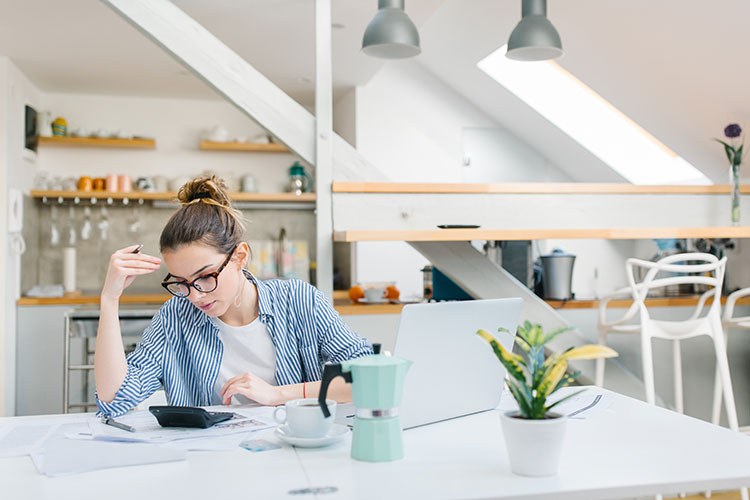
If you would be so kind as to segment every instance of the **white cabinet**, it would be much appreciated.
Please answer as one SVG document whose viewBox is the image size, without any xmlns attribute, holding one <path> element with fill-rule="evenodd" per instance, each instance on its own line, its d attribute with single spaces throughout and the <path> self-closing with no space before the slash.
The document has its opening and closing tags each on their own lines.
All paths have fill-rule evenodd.
<svg viewBox="0 0 750 500">
<path fill-rule="evenodd" d="M 73 306 L 18 306 L 17 311 L 16 404 L 16 414 L 20 416 L 40 414 L 60 414 L 63 409 L 63 364 L 64 342 L 64 318 L 66 313 L 73 310 Z"/>
</svg>

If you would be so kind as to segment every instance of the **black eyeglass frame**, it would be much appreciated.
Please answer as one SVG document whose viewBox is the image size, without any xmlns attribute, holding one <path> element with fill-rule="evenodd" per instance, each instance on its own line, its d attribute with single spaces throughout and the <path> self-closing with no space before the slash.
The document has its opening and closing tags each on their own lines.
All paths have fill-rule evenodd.
<svg viewBox="0 0 750 500">
<path fill-rule="evenodd" d="M 199 293 L 210 293 L 214 291 L 218 288 L 218 276 L 228 264 L 235 251 L 239 244 L 236 244 L 227 256 L 225 260 L 219 268 L 215 272 L 200 276 L 190 282 L 186 280 L 181 280 L 169 281 L 169 278 L 173 276 L 169 272 L 165 277 L 161 284 L 171 295 L 178 297 L 188 297 L 191 291 L 191 288 L 195 288 Z M 216 284 L 214 288 L 210 290 L 201 290 L 196 284 L 197 281 L 206 278 L 214 278 Z M 169 285 L 186 285 L 188 292 L 184 295 L 179 295 L 169 289 Z"/>
</svg>

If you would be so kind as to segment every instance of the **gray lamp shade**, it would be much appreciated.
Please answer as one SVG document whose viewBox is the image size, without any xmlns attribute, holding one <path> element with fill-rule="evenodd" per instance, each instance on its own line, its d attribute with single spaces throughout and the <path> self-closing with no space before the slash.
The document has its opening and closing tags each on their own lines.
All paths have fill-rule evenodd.
<svg viewBox="0 0 750 500">
<path fill-rule="evenodd" d="M 558 32 L 546 16 L 546 0 L 523 0 L 523 17 L 510 35 L 506 54 L 507 58 L 524 61 L 539 61 L 557 58 L 563 55 L 561 40 Z"/>
<path fill-rule="evenodd" d="M 419 34 L 415 26 L 403 9 L 403 0 L 380 0 L 378 11 L 365 30 L 361 51 L 370 56 L 389 59 L 396 59 L 412 57 L 421 53 Z"/>
</svg>

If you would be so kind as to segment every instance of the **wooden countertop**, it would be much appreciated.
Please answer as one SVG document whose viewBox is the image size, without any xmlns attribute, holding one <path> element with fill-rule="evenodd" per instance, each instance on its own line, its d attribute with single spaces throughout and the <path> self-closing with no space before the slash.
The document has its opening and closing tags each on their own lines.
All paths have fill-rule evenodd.
<svg viewBox="0 0 750 500">
<path fill-rule="evenodd" d="M 508 229 L 437 229 L 415 230 L 356 230 L 334 231 L 334 241 L 339 242 L 374 241 L 459 241 L 482 240 L 527 240 L 550 239 L 641 239 L 664 238 L 750 238 L 750 226 L 727 226 L 723 227 L 653 227 L 574 229 L 560 228 Z"/>
<path fill-rule="evenodd" d="M 342 315 L 373 314 L 399 314 L 405 304 L 355 304 L 348 299 L 346 291 L 335 291 L 334 296 L 334 308 Z M 17 302 L 17 306 L 72 305 L 98 305 L 101 298 L 97 295 L 84 295 L 72 293 L 62 297 L 21 297 Z M 172 296 L 168 294 L 132 294 L 121 296 L 120 304 L 137 305 L 152 305 L 159 306 Z"/>
<path fill-rule="evenodd" d="M 342 315 L 395 314 L 399 314 L 406 303 L 366 304 L 353 303 L 348 299 L 346 291 L 334 291 L 334 308 Z M 98 305 L 100 296 L 88 295 L 71 295 L 71 296 L 51 298 L 22 297 L 17 301 L 17 306 L 68 305 Z M 654 297 L 646 300 L 646 305 L 650 307 L 686 307 L 695 306 L 698 301 L 698 296 L 681 296 L 679 297 Z M 121 297 L 121 304 L 136 305 L 160 305 L 172 296 L 166 294 L 134 294 Z M 548 305 L 556 309 L 595 309 L 599 307 L 599 300 L 581 300 L 559 301 L 547 300 Z M 631 300 L 623 299 L 621 300 L 612 300 L 609 304 L 609 308 L 626 308 L 633 304 Z M 737 305 L 750 305 L 750 297 L 744 297 L 737 301 Z M 726 297 L 722 297 L 722 304 L 726 303 Z M 707 304 L 713 302 L 709 300 Z"/>
</svg>

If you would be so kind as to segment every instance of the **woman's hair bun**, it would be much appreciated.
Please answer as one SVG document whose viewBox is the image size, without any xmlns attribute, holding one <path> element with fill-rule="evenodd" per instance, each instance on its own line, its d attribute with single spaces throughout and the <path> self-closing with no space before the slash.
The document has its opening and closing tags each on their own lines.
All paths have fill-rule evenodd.
<svg viewBox="0 0 750 500">
<path fill-rule="evenodd" d="M 200 176 L 184 184 L 179 190 L 177 196 L 178 201 L 183 205 L 189 204 L 197 200 L 211 200 L 220 206 L 230 207 L 230 200 L 227 194 L 227 187 L 223 180 L 214 176 Z"/>
</svg>

